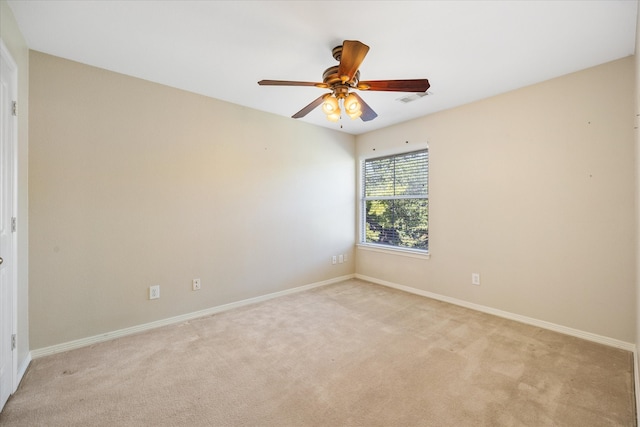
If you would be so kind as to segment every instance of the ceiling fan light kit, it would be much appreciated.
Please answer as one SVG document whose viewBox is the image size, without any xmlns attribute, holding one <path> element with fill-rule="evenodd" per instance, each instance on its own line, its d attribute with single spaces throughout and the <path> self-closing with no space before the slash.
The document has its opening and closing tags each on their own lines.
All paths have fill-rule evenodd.
<svg viewBox="0 0 640 427">
<path fill-rule="evenodd" d="M 362 114 L 361 105 L 358 100 L 352 92 L 344 99 L 344 108 L 346 113 L 351 119 L 355 119 L 360 118 Z"/>
<path fill-rule="evenodd" d="M 360 81 L 359 68 L 370 47 L 358 41 L 345 40 L 342 45 L 335 47 L 332 51 L 333 58 L 340 62 L 338 66 L 333 66 L 324 71 L 322 83 L 276 80 L 262 80 L 257 83 L 261 85 L 284 86 L 313 86 L 324 89 L 330 89 L 331 92 L 320 96 L 292 116 L 292 118 L 300 118 L 305 116 L 314 109 L 322 104 L 322 109 L 329 121 L 336 122 L 342 117 L 342 111 L 353 120 L 359 118 L 365 122 L 372 120 L 377 117 L 377 113 L 353 90 L 374 91 L 386 91 L 424 93 L 429 89 L 430 85 L 427 79 Z"/>
<path fill-rule="evenodd" d="M 339 104 L 337 99 L 329 94 L 330 95 L 326 96 L 322 106 L 323 111 L 326 115 L 330 115 L 335 113 L 339 111 Z"/>
</svg>

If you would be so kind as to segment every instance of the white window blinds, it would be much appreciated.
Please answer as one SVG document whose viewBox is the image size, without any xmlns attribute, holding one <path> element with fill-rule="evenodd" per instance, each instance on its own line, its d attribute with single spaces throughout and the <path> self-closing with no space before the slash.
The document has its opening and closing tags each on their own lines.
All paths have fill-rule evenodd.
<svg viewBox="0 0 640 427">
<path fill-rule="evenodd" d="M 365 160 L 363 166 L 363 188 L 362 207 L 363 217 L 362 242 L 366 243 L 400 247 L 428 251 L 428 149 L 395 155 Z"/>
</svg>

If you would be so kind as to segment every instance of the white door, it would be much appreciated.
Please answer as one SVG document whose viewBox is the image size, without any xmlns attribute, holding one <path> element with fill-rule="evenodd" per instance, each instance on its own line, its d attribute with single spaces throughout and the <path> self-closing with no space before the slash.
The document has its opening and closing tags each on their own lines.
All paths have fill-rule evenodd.
<svg viewBox="0 0 640 427">
<path fill-rule="evenodd" d="M 16 278 L 15 208 L 16 146 L 15 141 L 17 129 L 14 106 L 17 89 L 17 68 L 4 44 L 0 42 L 0 261 L 0 411 L 3 407 L 8 398 L 15 390 L 17 378 L 17 360 L 14 347 L 16 296 L 17 289 Z"/>
</svg>

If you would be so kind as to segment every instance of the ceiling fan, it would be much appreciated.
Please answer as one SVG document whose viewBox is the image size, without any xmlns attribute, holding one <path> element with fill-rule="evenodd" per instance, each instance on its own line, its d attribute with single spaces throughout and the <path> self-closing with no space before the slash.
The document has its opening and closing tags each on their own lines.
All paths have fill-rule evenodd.
<svg viewBox="0 0 640 427">
<path fill-rule="evenodd" d="M 332 51 L 333 58 L 340 62 L 338 66 L 333 66 L 324 71 L 322 83 L 311 82 L 276 80 L 261 80 L 257 84 L 268 86 L 314 86 L 319 88 L 332 90 L 331 92 L 322 95 L 293 115 L 292 118 L 302 118 L 317 107 L 322 104 L 323 112 L 327 115 L 327 119 L 334 122 L 340 120 L 342 109 L 352 119 L 360 118 L 366 122 L 376 118 L 377 114 L 354 90 L 370 91 L 421 92 L 426 92 L 430 85 L 427 79 L 391 80 L 380 80 L 360 81 L 360 75 L 359 68 L 369 50 L 368 46 L 359 41 L 345 40 L 342 45 L 335 47 Z"/>
</svg>

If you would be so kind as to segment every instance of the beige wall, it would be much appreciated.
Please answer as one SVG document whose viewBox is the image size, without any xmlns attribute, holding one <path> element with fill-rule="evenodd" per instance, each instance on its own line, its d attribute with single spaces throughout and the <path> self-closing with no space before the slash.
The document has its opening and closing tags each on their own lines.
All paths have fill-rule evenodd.
<svg viewBox="0 0 640 427">
<path fill-rule="evenodd" d="M 354 273 L 353 246 L 355 207 L 354 137 L 337 132 L 31 51 L 30 191 L 31 227 L 30 258 L 31 295 L 30 300 L 32 350 Z M 148 286 L 161 285 L 161 299 L 148 301 Z M 346 264 L 331 265 L 331 255 L 348 254 Z M 202 291 L 191 291 L 191 279 L 201 278 Z"/>
<path fill-rule="evenodd" d="M 353 272 L 628 342 L 636 342 L 635 273 L 635 197 L 633 116 L 634 58 L 628 58 L 375 132 L 354 137 L 49 56 L 31 52 L 30 266 L 32 350 L 339 276 Z M 331 254 L 351 253 L 354 235 L 355 157 L 408 145 L 430 142 L 431 260 L 360 251 L 346 265 L 330 266 Z M 161 300 L 149 302 L 146 292 L 150 284 L 161 284 Z M 190 292 L 190 280 L 200 276 L 204 290 Z M 483 275 L 480 288 L 469 284 L 472 271 Z"/>
<path fill-rule="evenodd" d="M 29 287 L 29 248 L 28 179 L 28 169 L 29 139 L 28 135 L 29 89 L 29 51 L 11 10 L 6 2 L 2 0 L 0 4 L 0 36 L 7 47 L 18 66 L 18 143 L 18 184 L 18 223 L 17 250 L 18 300 L 17 351 L 19 370 L 24 372 L 24 364 L 29 354 L 29 314 L 28 309 Z"/>
<path fill-rule="evenodd" d="M 356 137 L 358 155 L 424 141 L 430 145 L 430 259 L 425 260 L 358 250 L 356 271 L 360 274 L 631 343 L 635 342 L 635 196 L 633 115 L 634 59 L 630 57 L 505 94 Z M 481 273 L 481 286 L 471 286 L 471 272 Z"/>
</svg>

